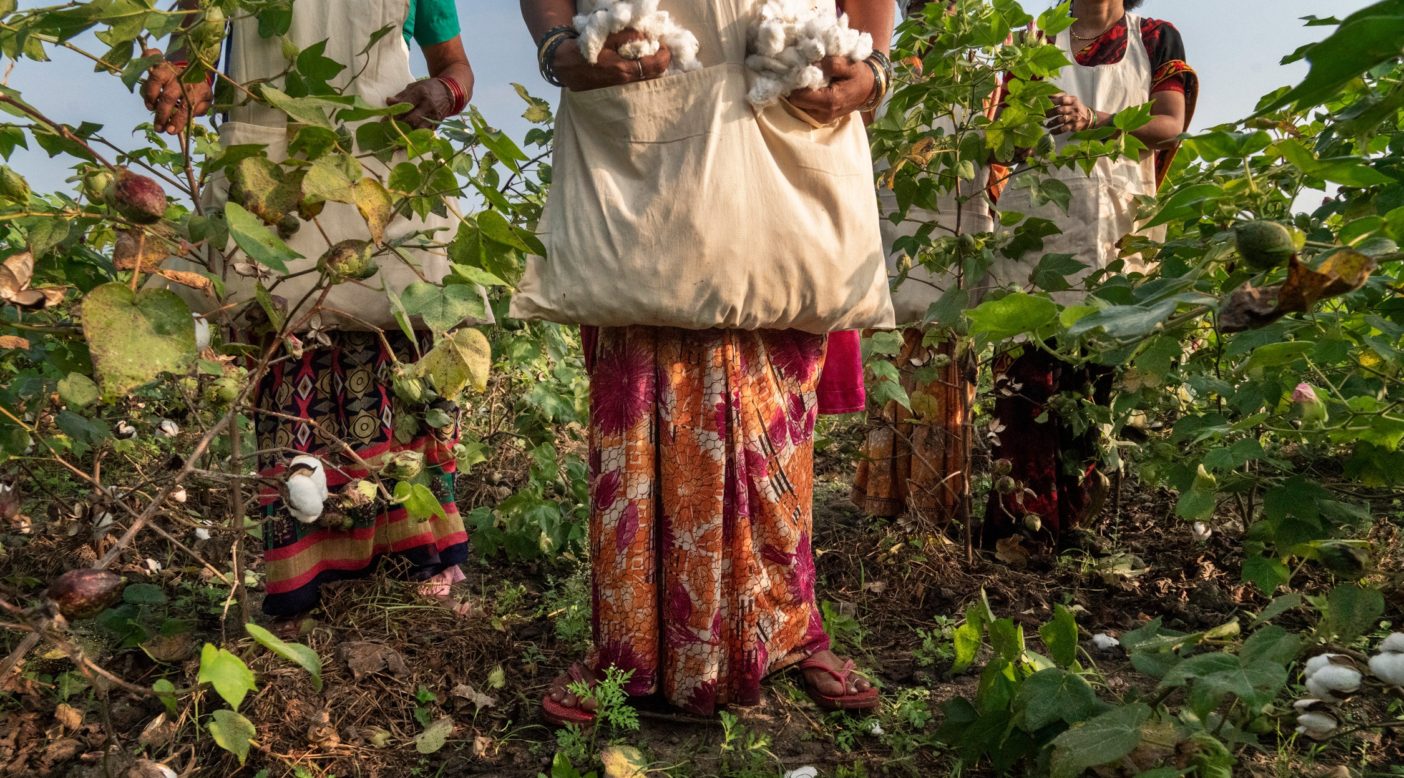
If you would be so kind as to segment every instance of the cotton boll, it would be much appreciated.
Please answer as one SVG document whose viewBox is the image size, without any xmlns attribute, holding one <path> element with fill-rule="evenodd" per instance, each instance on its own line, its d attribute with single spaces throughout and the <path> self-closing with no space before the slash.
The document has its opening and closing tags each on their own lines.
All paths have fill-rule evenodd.
<svg viewBox="0 0 1404 778">
<path fill-rule="evenodd" d="M 1404 653 L 1383 653 L 1370 658 L 1368 665 L 1371 672 L 1376 678 L 1391 686 L 1404 687 Z"/>
<path fill-rule="evenodd" d="M 1113 651 L 1120 646 L 1120 640 L 1105 633 L 1098 633 L 1093 636 L 1091 641 L 1096 649 L 1100 651 L 1107 652 Z"/>
<path fill-rule="evenodd" d="M 170 419 L 163 419 L 158 426 L 158 433 L 164 437 L 173 438 L 179 435 L 180 429 L 178 424 L 174 421 Z"/>
<path fill-rule="evenodd" d="M 194 530 L 194 535 L 197 541 L 206 541 L 210 539 L 211 535 L 210 531 L 206 528 L 201 527 Z"/>
<path fill-rule="evenodd" d="M 661 47 L 661 43 L 657 40 L 646 38 L 625 43 L 620 46 L 618 50 L 621 57 L 636 60 L 657 54 Z"/>
<path fill-rule="evenodd" d="M 778 24 L 767 22 L 757 26 L 753 37 L 751 49 L 754 53 L 768 57 L 776 57 L 785 47 L 786 36 L 784 27 Z"/>
<path fill-rule="evenodd" d="M 1319 655 L 1309 658 L 1304 666 L 1303 672 L 1304 678 L 1309 678 L 1318 671 L 1330 664 L 1333 657 L 1343 657 L 1339 654 L 1332 654 L 1328 653 Z"/>
<path fill-rule="evenodd" d="M 197 313 L 192 313 L 194 325 L 196 350 L 198 352 L 202 351 L 211 346 L 211 332 L 208 320 L 203 316 Z"/>
<path fill-rule="evenodd" d="M 784 83 L 778 79 L 763 74 L 757 76 L 747 96 L 748 102 L 756 106 L 770 105 L 779 99 L 784 92 Z"/>
<path fill-rule="evenodd" d="M 1330 664 L 1309 675 L 1305 683 L 1306 688 L 1313 696 L 1328 700 L 1336 700 L 1338 695 L 1348 695 L 1358 690 L 1362 680 L 1362 674 L 1354 668 L 1341 665 Z"/>
<path fill-rule="evenodd" d="M 826 48 L 824 44 L 821 40 L 813 38 L 807 38 L 796 42 L 795 47 L 795 51 L 807 62 L 811 63 L 816 62 L 822 59 L 826 56 Z"/>
<path fill-rule="evenodd" d="M 1318 740 L 1324 739 L 1332 734 L 1339 726 L 1338 720 L 1326 712 L 1307 712 L 1298 716 L 1297 721 L 1298 725 L 1297 732 Z"/>
<path fill-rule="evenodd" d="M 1213 531 L 1211 527 L 1205 522 L 1194 522 L 1191 527 L 1193 537 L 1196 541 L 1203 542 L 1207 541 L 1211 538 Z"/>
<path fill-rule="evenodd" d="M 171 491 L 169 496 L 172 501 L 179 504 L 183 504 L 187 502 L 188 496 L 186 489 L 183 485 L 178 485 Z"/>
<path fill-rule="evenodd" d="M 1397 632 L 1390 635 L 1383 640 L 1379 646 L 1379 651 L 1383 653 L 1404 653 L 1404 632 Z"/>
</svg>

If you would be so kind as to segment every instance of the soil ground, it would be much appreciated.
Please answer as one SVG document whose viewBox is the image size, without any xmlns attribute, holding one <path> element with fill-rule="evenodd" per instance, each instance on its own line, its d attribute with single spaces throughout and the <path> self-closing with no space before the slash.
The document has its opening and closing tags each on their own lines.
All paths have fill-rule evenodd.
<svg viewBox="0 0 1404 778">
<path fill-rule="evenodd" d="M 588 595 L 580 569 L 475 561 L 466 570 L 477 608 L 467 619 L 416 598 L 412 590 L 385 577 L 332 587 L 323 612 L 300 638 L 322 657 L 324 688 L 316 692 L 307 673 L 223 629 L 238 620 L 227 602 L 190 603 L 200 595 L 185 593 L 175 599 L 201 614 L 194 632 L 154 651 L 115 647 L 95 631 L 77 633 L 89 656 L 120 677 L 143 687 L 174 670 L 194 686 L 200 642 L 228 637 L 257 674 L 259 688 L 241 708 L 258 729 L 255 749 L 244 769 L 191 725 L 189 705 L 172 717 L 150 696 L 72 688 L 74 666 L 58 651 L 42 647 L 0 703 L 0 776 L 155 776 L 138 755 L 169 765 L 179 775 L 357 776 L 527 776 L 549 773 L 557 735 L 538 721 L 537 703 L 553 677 L 581 654 L 588 634 Z M 1267 601 L 1239 581 L 1240 529 L 1227 517 L 1208 541 L 1199 541 L 1173 513 L 1173 496 L 1124 483 L 1094 528 L 1111 552 L 1105 556 L 1071 555 L 1014 566 L 979 554 L 969 558 L 963 545 L 905 521 L 862 517 L 846 499 L 853 428 L 836 432 L 849 440 L 820 464 L 815 523 L 822 600 L 838 650 L 851 655 L 880 682 L 889 703 L 879 717 L 861 720 L 821 714 L 807 701 L 792 675 L 773 679 L 761 704 L 726 720 L 686 717 L 649 702 L 641 702 L 641 730 L 615 738 L 640 750 L 657 773 L 678 776 L 774 776 L 808 765 L 824 776 L 982 776 L 935 741 L 941 702 L 975 692 L 976 675 L 950 676 L 949 630 L 982 590 L 996 614 L 1015 618 L 1032 638 L 1057 603 L 1075 610 L 1084 642 L 1111 694 L 1150 684 L 1117 653 L 1097 653 L 1088 641 L 1093 633 L 1122 634 L 1157 616 L 1170 628 L 1193 632 L 1251 616 Z M 1383 775 L 1404 762 L 1404 739 L 1394 730 L 1361 734 L 1321 750 L 1253 751 L 1241 775 Z M 96 553 L 82 538 L 57 531 L 33 533 L 6 562 L 36 583 Z M 178 579 L 210 578 L 198 568 L 168 567 L 158 574 L 133 568 L 125 572 L 182 592 Z M 415 737 L 442 717 L 453 723 L 444 746 L 431 754 L 419 753 Z M 1380 523 L 1375 540 L 1398 557 L 1396 525 Z M 1402 602 L 1397 589 L 1388 595 L 1396 618 Z M 5 650 L 16 642 L 15 633 L 0 633 Z M 1387 572 L 1398 581 L 1399 560 L 1392 557 Z M 201 709 L 220 704 L 206 691 Z"/>
</svg>

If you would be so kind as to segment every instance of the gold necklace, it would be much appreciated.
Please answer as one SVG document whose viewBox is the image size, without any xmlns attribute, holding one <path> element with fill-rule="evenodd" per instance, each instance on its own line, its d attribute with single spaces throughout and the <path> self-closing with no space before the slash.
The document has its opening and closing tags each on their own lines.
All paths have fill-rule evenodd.
<svg viewBox="0 0 1404 778">
<path fill-rule="evenodd" d="M 1073 30 L 1069 28 L 1070 35 L 1076 40 L 1087 41 L 1093 41 L 1098 39 L 1121 23 L 1126 18 L 1124 14 L 1099 33 L 1093 36 L 1087 37 L 1079 35 Z"/>
</svg>

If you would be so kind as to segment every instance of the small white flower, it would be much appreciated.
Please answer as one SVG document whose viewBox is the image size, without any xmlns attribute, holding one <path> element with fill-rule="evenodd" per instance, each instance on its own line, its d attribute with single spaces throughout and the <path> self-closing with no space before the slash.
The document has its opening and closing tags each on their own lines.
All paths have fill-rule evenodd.
<svg viewBox="0 0 1404 778">
<path fill-rule="evenodd" d="M 1324 739 L 1332 734 L 1339 727 L 1339 722 L 1328 713 L 1314 711 L 1302 713 L 1297 719 L 1297 732 L 1318 740 Z"/>
<path fill-rule="evenodd" d="M 198 541 L 206 541 L 210 539 L 211 535 L 210 531 L 203 527 L 201 527 L 194 530 L 194 535 Z"/>
<path fill-rule="evenodd" d="M 1120 641 L 1116 638 L 1105 633 L 1098 633 L 1093 636 L 1091 641 L 1096 649 L 1100 651 L 1107 652 L 1113 651 L 1120 646 Z"/>
<path fill-rule="evenodd" d="M 1192 534 L 1195 540 L 1202 542 L 1209 540 L 1213 533 L 1213 529 L 1206 523 L 1197 521 L 1192 524 Z"/>
<path fill-rule="evenodd" d="M 178 424 L 172 420 L 168 419 L 163 419 L 158 426 L 158 433 L 165 437 L 174 438 L 179 434 L 180 428 Z"/>
</svg>

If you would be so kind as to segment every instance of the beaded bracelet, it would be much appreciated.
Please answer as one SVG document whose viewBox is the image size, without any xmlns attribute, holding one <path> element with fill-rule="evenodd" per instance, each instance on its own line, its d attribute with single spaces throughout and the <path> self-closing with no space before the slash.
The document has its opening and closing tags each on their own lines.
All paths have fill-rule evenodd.
<svg viewBox="0 0 1404 778">
<path fill-rule="evenodd" d="M 564 86 L 555 72 L 554 61 L 556 52 L 561 45 L 569 40 L 573 40 L 579 37 L 579 33 L 571 26 L 559 26 L 550 29 L 544 34 L 538 44 L 538 68 L 544 80 L 553 85 L 559 87 Z"/>
</svg>

